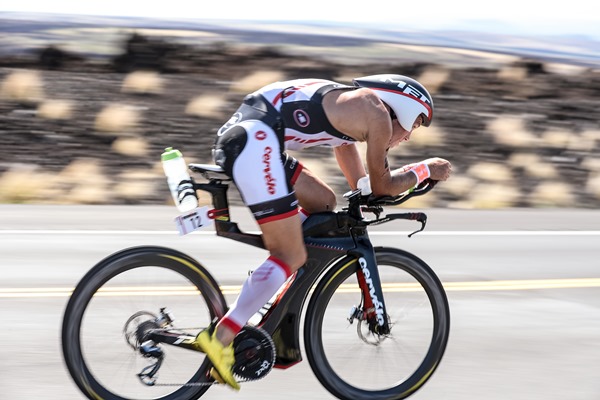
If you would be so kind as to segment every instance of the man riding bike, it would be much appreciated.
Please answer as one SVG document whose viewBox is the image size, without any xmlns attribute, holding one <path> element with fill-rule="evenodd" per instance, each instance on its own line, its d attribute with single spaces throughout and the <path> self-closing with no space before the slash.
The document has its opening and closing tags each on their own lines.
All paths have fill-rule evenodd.
<svg viewBox="0 0 600 400">
<path fill-rule="evenodd" d="M 359 179 L 362 186 L 369 186 L 374 196 L 397 195 L 416 186 L 425 179 L 447 180 L 451 172 L 451 163 L 441 158 L 432 158 L 393 170 L 388 166 L 387 157 L 388 150 L 409 139 L 413 131 L 421 126 L 429 126 L 432 122 L 434 107 L 430 93 L 416 80 L 401 75 L 381 74 L 353 79 L 354 87 L 323 79 L 301 79 L 272 83 L 246 96 L 238 110 L 218 132 L 213 152 L 214 161 L 233 179 L 245 204 L 249 207 L 261 229 L 264 243 L 270 255 L 247 279 L 236 301 L 213 329 L 201 332 L 196 339 L 195 345 L 207 354 L 214 366 L 212 377 L 240 390 L 232 371 L 234 360 L 232 343 L 235 336 L 252 316 L 271 298 L 288 278 L 306 262 L 306 254 L 301 225 L 310 213 L 335 210 L 337 197 L 330 187 L 286 152 L 319 145 L 332 146 L 337 161 L 351 188 L 356 190 Z M 355 142 L 366 142 L 366 171 Z"/>
</svg>

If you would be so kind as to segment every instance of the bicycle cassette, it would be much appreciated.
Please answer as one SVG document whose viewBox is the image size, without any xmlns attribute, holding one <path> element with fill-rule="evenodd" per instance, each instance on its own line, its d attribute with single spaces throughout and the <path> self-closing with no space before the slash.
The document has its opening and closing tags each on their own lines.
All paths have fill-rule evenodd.
<svg viewBox="0 0 600 400">
<path fill-rule="evenodd" d="M 250 326 L 245 326 L 236 336 L 234 340 L 235 361 L 233 372 L 242 379 L 247 380 L 256 380 L 264 378 L 271 370 L 274 366 L 276 355 L 274 342 L 268 333 L 262 329 Z"/>
</svg>

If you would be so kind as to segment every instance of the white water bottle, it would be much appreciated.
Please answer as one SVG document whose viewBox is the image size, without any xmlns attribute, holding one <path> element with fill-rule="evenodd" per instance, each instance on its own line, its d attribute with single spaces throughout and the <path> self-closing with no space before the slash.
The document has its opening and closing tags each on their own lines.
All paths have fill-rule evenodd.
<svg viewBox="0 0 600 400">
<path fill-rule="evenodd" d="M 188 212 L 198 207 L 198 199 L 190 178 L 187 167 L 181 152 L 169 146 L 161 156 L 162 165 L 166 176 L 169 188 L 173 197 L 174 202 L 180 212 Z"/>
</svg>

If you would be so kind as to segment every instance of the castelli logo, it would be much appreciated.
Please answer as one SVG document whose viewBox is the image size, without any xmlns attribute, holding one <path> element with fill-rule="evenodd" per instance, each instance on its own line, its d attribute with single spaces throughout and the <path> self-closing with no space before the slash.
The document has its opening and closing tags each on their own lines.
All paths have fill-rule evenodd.
<svg viewBox="0 0 600 400">
<path fill-rule="evenodd" d="M 266 132 L 265 132 L 261 130 L 255 133 L 255 138 L 262 141 L 262 140 L 266 139 Z"/>
<path fill-rule="evenodd" d="M 271 159 L 272 147 L 268 146 L 264 148 L 263 158 L 262 156 L 264 167 L 264 177 L 267 188 L 267 192 L 271 195 L 275 195 L 275 185 L 276 181 L 274 177 L 272 176 L 271 171 L 271 162 L 270 164 Z"/>
<path fill-rule="evenodd" d="M 295 122 L 301 127 L 307 127 L 310 123 L 310 118 L 307 112 L 303 110 L 295 110 L 293 114 Z"/>
<path fill-rule="evenodd" d="M 221 136 L 228 130 L 233 126 L 242 120 L 243 116 L 240 112 L 236 112 L 218 131 L 216 135 Z"/>
</svg>

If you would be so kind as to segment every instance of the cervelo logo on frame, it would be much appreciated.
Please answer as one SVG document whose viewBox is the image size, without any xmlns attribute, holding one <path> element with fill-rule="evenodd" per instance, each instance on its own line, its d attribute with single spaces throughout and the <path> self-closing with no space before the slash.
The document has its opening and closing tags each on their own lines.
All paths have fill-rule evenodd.
<svg viewBox="0 0 600 400">
<path fill-rule="evenodd" d="M 307 127 L 310 123 L 310 118 L 307 112 L 299 109 L 294 111 L 293 116 L 296 123 L 301 127 Z"/>
<path fill-rule="evenodd" d="M 266 146 L 263 153 L 262 159 L 264 166 L 263 170 L 265 182 L 267 186 L 267 191 L 270 195 L 274 195 L 275 193 L 276 179 L 272 176 L 271 171 L 271 157 L 272 149 L 270 146 Z"/>
<path fill-rule="evenodd" d="M 374 306 L 377 317 L 378 324 L 383 327 L 384 323 L 384 316 L 383 303 L 379 301 L 378 297 L 375 293 L 375 288 L 372 280 L 370 277 L 370 272 L 368 268 L 366 260 L 360 256 L 359 261 L 360 266 L 369 289 L 369 293 Z"/>
</svg>

